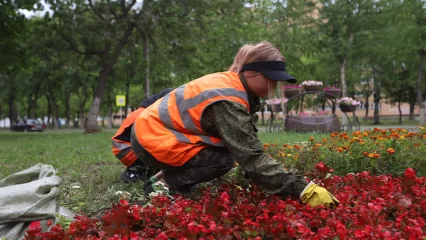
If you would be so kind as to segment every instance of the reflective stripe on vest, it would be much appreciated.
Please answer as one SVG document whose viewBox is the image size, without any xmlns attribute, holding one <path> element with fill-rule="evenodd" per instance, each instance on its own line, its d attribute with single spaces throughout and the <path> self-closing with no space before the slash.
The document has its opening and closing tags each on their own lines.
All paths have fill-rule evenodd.
<svg viewBox="0 0 426 240">
<path fill-rule="evenodd" d="M 194 108 L 200 103 L 212 98 L 220 96 L 225 97 L 231 96 L 238 97 L 243 99 L 247 99 L 247 95 L 246 91 L 237 90 L 233 88 L 217 89 L 202 92 L 198 95 L 194 97 L 188 99 L 184 99 L 184 92 L 186 85 L 183 85 L 175 90 L 175 94 L 176 98 L 175 103 L 179 108 L 179 113 L 183 123 L 185 129 L 189 130 L 192 133 L 198 135 L 202 139 L 204 143 L 214 146 L 223 146 L 223 142 L 215 143 L 211 141 L 210 137 L 198 129 L 195 124 L 188 111 L 188 109 Z M 160 104 L 158 109 L 160 118 L 164 125 L 166 125 L 169 129 L 175 136 L 180 142 L 191 143 L 191 141 L 182 133 L 176 130 L 171 120 L 171 119 L 168 107 L 168 103 L 170 95 L 166 95 L 162 100 Z"/>
<path fill-rule="evenodd" d="M 249 106 L 246 91 L 237 74 L 233 72 L 224 72 L 208 75 L 193 81 L 176 89 L 149 107 L 139 117 L 135 123 L 135 132 L 138 142 L 153 156 L 158 160 L 173 166 L 179 166 L 183 164 L 198 153 L 203 148 L 210 146 L 216 146 L 223 147 L 224 145 L 221 139 L 208 135 L 202 128 L 201 123 L 201 119 L 204 109 L 216 101 L 229 101 L 244 105 L 249 111 Z"/>
<path fill-rule="evenodd" d="M 124 165 L 129 166 L 135 162 L 137 158 L 133 152 L 131 148 L 130 138 L 131 128 L 139 115 L 146 109 L 142 107 L 130 113 L 126 119 L 123 122 L 115 135 L 111 138 L 112 142 L 112 152 Z"/>
</svg>

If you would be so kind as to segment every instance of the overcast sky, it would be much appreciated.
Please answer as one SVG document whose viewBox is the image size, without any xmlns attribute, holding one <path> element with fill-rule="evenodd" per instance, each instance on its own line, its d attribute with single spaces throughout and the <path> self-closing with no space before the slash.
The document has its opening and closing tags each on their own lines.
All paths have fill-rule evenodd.
<svg viewBox="0 0 426 240">
<path fill-rule="evenodd" d="M 46 1 L 42 0 L 41 2 L 43 7 L 43 10 L 41 11 L 29 11 L 25 9 L 20 9 L 19 12 L 25 15 L 26 18 L 29 18 L 33 16 L 44 16 L 46 12 L 54 13 L 51 10 L 49 5 L 44 2 Z M 33 7 L 36 8 L 36 5 Z"/>
<path fill-rule="evenodd" d="M 23 9 L 19 10 L 20 13 L 24 14 L 26 18 L 29 18 L 33 16 L 44 16 L 46 12 L 51 12 L 49 13 L 53 14 L 52 10 L 50 9 L 50 5 L 48 4 L 43 0 L 41 0 L 41 3 L 43 7 L 43 10 L 41 11 L 30 11 Z M 136 9 L 141 8 L 143 4 L 143 0 L 137 0 L 135 5 L 134 5 L 132 9 Z M 96 2 L 96 0 L 93 1 Z M 36 7 L 35 5 L 34 7 Z"/>
</svg>

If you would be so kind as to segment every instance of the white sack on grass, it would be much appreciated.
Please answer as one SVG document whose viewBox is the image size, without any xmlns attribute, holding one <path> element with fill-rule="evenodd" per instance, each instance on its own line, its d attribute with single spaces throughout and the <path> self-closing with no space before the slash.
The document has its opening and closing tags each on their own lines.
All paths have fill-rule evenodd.
<svg viewBox="0 0 426 240">
<path fill-rule="evenodd" d="M 0 181 L 0 239 L 22 239 L 29 225 L 32 221 L 49 220 L 53 221 L 52 227 L 56 223 L 56 219 L 55 215 L 57 211 L 56 198 L 59 193 L 58 187 L 62 182 L 61 178 L 55 175 L 56 171 L 53 167 L 49 165 L 37 164 L 37 165 L 17 173 L 11 175 L 1 180 Z"/>
</svg>

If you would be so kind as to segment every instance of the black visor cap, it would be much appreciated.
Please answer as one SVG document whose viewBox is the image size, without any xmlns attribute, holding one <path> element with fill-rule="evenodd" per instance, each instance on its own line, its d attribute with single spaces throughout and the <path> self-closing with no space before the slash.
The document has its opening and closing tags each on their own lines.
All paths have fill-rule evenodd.
<svg viewBox="0 0 426 240">
<path fill-rule="evenodd" d="M 262 62 L 256 62 L 245 64 L 243 66 L 241 72 L 248 71 L 254 71 L 261 72 L 266 77 L 272 80 L 279 81 L 287 81 L 291 83 L 296 83 L 297 81 L 295 78 L 286 72 L 286 66 L 285 62 L 281 61 L 266 61 Z"/>
</svg>

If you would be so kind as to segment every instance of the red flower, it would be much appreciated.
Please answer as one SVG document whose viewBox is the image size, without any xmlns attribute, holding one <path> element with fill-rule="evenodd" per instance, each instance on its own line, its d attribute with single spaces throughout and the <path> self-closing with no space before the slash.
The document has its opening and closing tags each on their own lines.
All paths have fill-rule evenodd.
<svg viewBox="0 0 426 240">
<path fill-rule="evenodd" d="M 405 178 L 409 179 L 413 179 L 416 178 L 416 174 L 414 170 L 411 168 L 407 168 L 405 172 L 404 173 Z"/>
<path fill-rule="evenodd" d="M 29 225 L 29 229 L 33 230 L 38 229 L 39 229 L 41 225 L 40 221 L 34 221 Z"/>
<path fill-rule="evenodd" d="M 151 199 L 155 204 L 143 207 L 125 202 L 114 206 L 100 218 L 91 218 L 84 216 L 77 216 L 68 229 L 64 230 L 58 225 L 53 226 L 50 232 L 41 232 L 39 221 L 32 223 L 26 234 L 26 239 L 48 239 L 52 240 L 67 239 L 116 239 L 127 240 L 150 239 L 278 239 L 412 239 L 423 239 L 425 226 L 426 191 L 424 187 L 426 177 L 416 177 L 414 169 L 407 169 L 403 177 L 393 177 L 389 175 L 375 176 L 366 171 L 359 173 L 320 179 L 326 188 L 334 193 L 341 203 L 337 208 L 311 207 L 293 199 L 285 199 L 272 195 L 267 195 L 256 186 L 252 186 L 247 189 L 236 188 L 234 184 L 226 184 L 219 186 L 215 190 L 207 189 L 195 200 L 177 196 L 173 202 L 161 197 Z M 319 170 L 326 172 L 330 170 L 323 162 L 314 166 Z"/>
<path fill-rule="evenodd" d="M 326 166 L 324 166 L 326 165 L 322 162 L 319 163 L 315 165 L 317 166 L 315 166 L 318 171 L 323 172 Z"/>
</svg>

